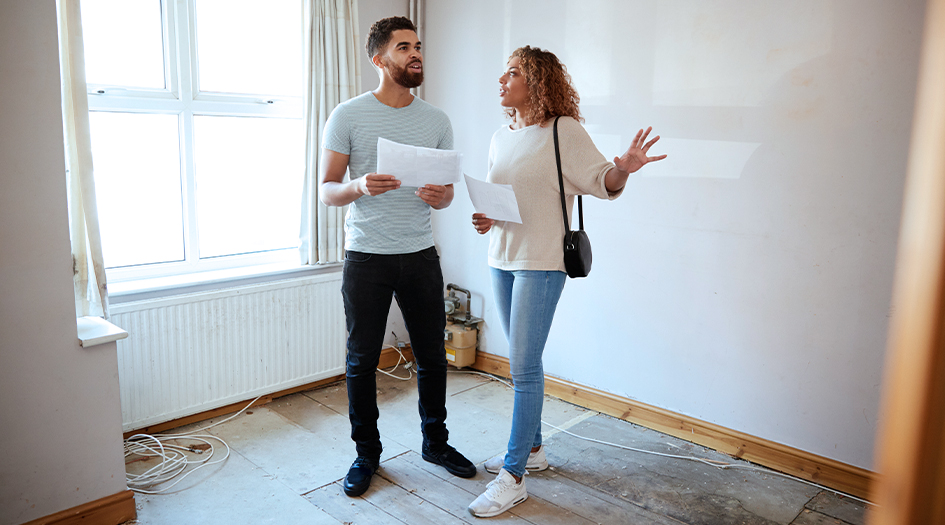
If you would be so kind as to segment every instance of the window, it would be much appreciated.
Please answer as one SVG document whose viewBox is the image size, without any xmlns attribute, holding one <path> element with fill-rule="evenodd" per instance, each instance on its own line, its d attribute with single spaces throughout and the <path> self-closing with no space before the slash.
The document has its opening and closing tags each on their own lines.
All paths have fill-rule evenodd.
<svg viewBox="0 0 945 525">
<path fill-rule="evenodd" d="M 282 262 L 298 264 L 298 238 L 304 171 L 303 80 L 301 4 L 299 0 L 85 0 L 81 1 L 93 160 L 104 257 L 110 281 L 116 282 Z"/>
</svg>

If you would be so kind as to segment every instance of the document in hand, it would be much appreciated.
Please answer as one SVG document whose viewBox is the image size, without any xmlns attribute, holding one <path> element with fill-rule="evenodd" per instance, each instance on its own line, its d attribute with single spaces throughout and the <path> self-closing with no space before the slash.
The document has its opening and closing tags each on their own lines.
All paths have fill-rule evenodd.
<svg viewBox="0 0 945 525">
<path fill-rule="evenodd" d="M 377 164 L 376 173 L 396 176 L 403 186 L 421 187 L 427 184 L 444 185 L 456 183 L 462 179 L 462 156 L 459 152 L 450 150 L 443 150 L 405 145 L 379 137 L 377 145 Z"/>
<path fill-rule="evenodd" d="M 489 219 L 513 222 L 521 224 L 522 222 L 516 198 L 511 185 L 496 184 L 480 181 L 465 174 L 466 186 L 472 203 L 476 212 L 485 214 Z"/>
</svg>

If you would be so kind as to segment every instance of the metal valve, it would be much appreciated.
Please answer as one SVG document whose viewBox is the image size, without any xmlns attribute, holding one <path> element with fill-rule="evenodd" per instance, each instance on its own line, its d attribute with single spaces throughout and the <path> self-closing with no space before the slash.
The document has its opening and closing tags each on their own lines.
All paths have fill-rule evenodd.
<svg viewBox="0 0 945 525">
<path fill-rule="evenodd" d="M 450 283 L 446 286 L 448 293 L 445 302 L 445 306 L 448 322 L 461 323 L 468 327 L 476 326 L 483 319 L 471 316 L 471 294 L 468 290 L 461 288 L 454 284 Z M 466 299 L 465 312 L 462 311 L 460 301 L 455 292 L 461 292 L 466 294 Z"/>
<path fill-rule="evenodd" d="M 452 290 L 450 291 L 448 296 L 445 299 L 445 312 L 447 316 L 451 316 L 458 312 L 461 308 L 461 304 L 459 299 Z"/>
</svg>

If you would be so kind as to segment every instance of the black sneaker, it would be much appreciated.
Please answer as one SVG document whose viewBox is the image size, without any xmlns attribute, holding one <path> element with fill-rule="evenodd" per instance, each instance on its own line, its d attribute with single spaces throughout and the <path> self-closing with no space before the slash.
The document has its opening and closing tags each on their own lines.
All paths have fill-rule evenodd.
<svg viewBox="0 0 945 525">
<path fill-rule="evenodd" d="M 343 481 L 343 489 L 346 495 L 352 497 L 356 497 L 361 495 L 369 488 L 372 477 L 378 468 L 378 461 L 360 455 L 353 463 Z"/>
<path fill-rule="evenodd" d="M 447 471 L 456 476 L 464 478 L 470 478 L 474 477 L 476 473 L 476 466 L 454 448 L 447 444 L 440 445 L 434 449 L 425 444 L 422 447 L 422 458 L 427 461 L 444 467 Z"/>
</svg>

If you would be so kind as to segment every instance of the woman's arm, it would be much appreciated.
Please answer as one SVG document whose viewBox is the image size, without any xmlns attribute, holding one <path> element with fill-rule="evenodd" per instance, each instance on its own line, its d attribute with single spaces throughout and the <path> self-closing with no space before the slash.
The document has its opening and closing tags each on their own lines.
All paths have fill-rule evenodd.
<svg viewBox="0 0 945 525">
<path fill-rule="evenodd" d="M 649 127 L 645 130 L 639 130 L 630 147 L 622 156 L 614 158 L 615 167 L 610 169 L 605 176 L 605 185 L 608 192 L 613 193 L 623 189 L 630 174 L 636 172 L 646 164 L 664 159 L 667 155 L 648 157 L 646 152 L 660 139 L 658 135 L 648 142 L 645 141 L 653 127 Z"/>
</svg>

